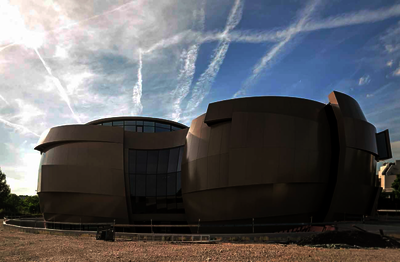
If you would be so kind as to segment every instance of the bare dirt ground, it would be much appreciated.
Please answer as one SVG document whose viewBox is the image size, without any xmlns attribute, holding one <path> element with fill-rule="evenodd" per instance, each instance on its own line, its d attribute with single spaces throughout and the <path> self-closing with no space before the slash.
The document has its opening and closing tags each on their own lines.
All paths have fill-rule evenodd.
<svg viewBox="0 0 400 262">
<path fill-rule="evenodd" d="M 230 243 L 208 244 L 175 244 L 156 242 L 137 242 L 118 239 L 114 242 L 96 241 L 95 238 L 60 236 L 5 231 L 1 224 L 0 229 L 0 261 L 400 261 L 400 249 L 335 249 L 317 248 L 292 245 L 270 244 L 236 244 Z"/>
</svg>

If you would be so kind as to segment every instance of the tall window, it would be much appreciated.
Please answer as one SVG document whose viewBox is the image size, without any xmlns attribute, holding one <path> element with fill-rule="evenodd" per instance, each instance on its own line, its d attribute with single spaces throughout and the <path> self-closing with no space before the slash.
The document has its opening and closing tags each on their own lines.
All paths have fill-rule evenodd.
<svg viewBox="0 0 400 262">
<path fill-rule="evenodd" d="M 181 187 L 181 164 L 183 152 L 183 147 L 179 147 L 161 150 L 129 150 L 129 159 L 128 168 L 130 184 L 132 210 L 134 214 L 163 213 L 184 213 L 183 207 Z"/>
</svg>

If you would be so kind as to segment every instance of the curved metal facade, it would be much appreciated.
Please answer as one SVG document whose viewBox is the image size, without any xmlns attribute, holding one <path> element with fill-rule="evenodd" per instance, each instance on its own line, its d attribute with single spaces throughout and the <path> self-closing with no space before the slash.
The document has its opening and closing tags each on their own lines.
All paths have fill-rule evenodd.
<svg viewBox="0 0 400 262">
<path fill-rule="evenodd" d="M 190 223 L 195 223 L 200 219 L 202 224 L 251 223 L 253 218 L 259 223 L 327 221 L 341 220 L 356 216 L 368 215 L 372 212 L 374 201 L 378 192 L 375 173 L 377 150 L 374 126 L 367 122 L 357 102 L 349 96 L 333 91 L 329 97 L 330 101 L 328 105 L 304 99 L 277 97 L 268 97 L 246 98 L 217 102 L 209 105 L 207 113 L 193 120 L 188 134 L 183 165 L 182 183 L 185 212 Z M 207 228 L 210 232 L 217 229 Z"/>
<path fill-rule="evenodd" d="M 97 120 L 84 125 L 61 126 L 53 128 L 42 136 L 36 149 L 44 153 L 39 174 L 38 192 L 45 220 L 95 222 L 116 219 L 117 223 L 135 223 L 139 221 L 162 221 L 210 224 L 244 223 L 249 224 L 255 218 L 260 223 L 326 221 L 341 220 L 355 216 L 369 215 L 379 192 L 375 172 L 376 162 L 379 158 L 375 127 L 368 123 L 357 102 L 349 96 L 333 91 L 329 96 L 330 104 L 325 104 L 304 99 L 283 97 L 257 97 L 228 100 L 210 104 L 206 113 L 193 120 L 189 129 L 185 126 L 175 122 L 159 119 L 132 117 L 123 117 Z M 212 227 L 205 230 L 212 232 Z"/>
<path fill-rule="evenodd" d="M 129 151 L 133 149 L 138 150 L 163 150 L 184 146 L 187 130 L 186 126 L 171 121 L 151 118 L 129 117 L 118 117 L 114 118 L 97 120 L 84 125 L 74 125 L 54 127 L 44 133 L 35 149 L 42 152 L 42 157 L 39 175 L 38 192 L 42 211 L 46 220 L 60 222 L 111 222 L 115 219 L 117 223 L 132 223 L 137 220 L 148 220 L 146 214 L 135 218 L 135 212 L 132 208 L 129 174 Z M 124 131 L 124 126 L 103 126 L 98 123 L 118 123 L 125 121 L 131 123 L 135 121 L 135 125 L 140 122 L 143 132 Z M 144 122 L 165 127 L 170 127 L 170 132 L 150 133 L 144 133 Z M 184 214 L 160 214 L 159 219 L 185 221 Z M 140 130 L 138 125 L 136 131 Z"/>
</svg>

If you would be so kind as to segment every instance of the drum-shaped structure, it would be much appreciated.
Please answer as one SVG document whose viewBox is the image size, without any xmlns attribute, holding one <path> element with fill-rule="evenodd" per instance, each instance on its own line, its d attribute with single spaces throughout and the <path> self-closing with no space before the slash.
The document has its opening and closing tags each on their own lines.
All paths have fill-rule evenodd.
<svg viewBox="0 0 400 262">
<path fill-rule="evenodd" d="M 349 96 L 333 91 L 329 96 L 330 104 L 325 104 L 304 99 L 284 97 L 252 97 L 223 101 L 210 104 L 206 113 L 193 120 L 188 133 L 183 166 L 182 186 L 185 211 L 189 223 L 197 223 L 201 221 L 202 229 L 208 232 L 249 232 L 249 228 L 237 226 L 247 224 L 294 223 L 332 221 L 356 218 L 371 214 L 379 189 L 376 182 L 376 161 L 379 157 L 377 147 L 375 126 L 367 122 L 357 102 Z M 236 224 L 236 227 L 207 227 L 208 224 Z M 275 231 L 280 227 L 273 227 Z M 266 231 L 271 229 L 265 226 Z"/>
<path fill-rule="evenodd" d="M 44 133 L 35 149 L 41 151 L 42 157 L 39 173 L 38 190 L 41 208 L 47 221 L 88 223 L 93 222 L 112 222 L 116 219 L 116 223 L 141 223 L 141 221 L 164 221 L 182 223 L 186 221 L 184 214 L 181 190 L 181 164 L 186 135 L 189 128 L 181 124 L 162 119 L 135 117 L 117 117 L 97 120 L 84 125 L 71 125 L 55 127 Z"/>
</svg>

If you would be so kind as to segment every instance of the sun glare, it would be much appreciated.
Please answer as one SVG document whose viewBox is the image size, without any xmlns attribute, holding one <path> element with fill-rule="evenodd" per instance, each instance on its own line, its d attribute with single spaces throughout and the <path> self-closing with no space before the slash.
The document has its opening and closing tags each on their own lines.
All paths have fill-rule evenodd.
<svg viewBox="0 0 400 262">
<path fill-rule="evenodd" d="M 26 32 L 23 32 L 20 43 L 25 46 L 29 48 L 36 49 L 40 48 L 43 44 L 43 34 L 39 33 L 32 32 L 27 30 L 23 30 Z"/>
</svg>

